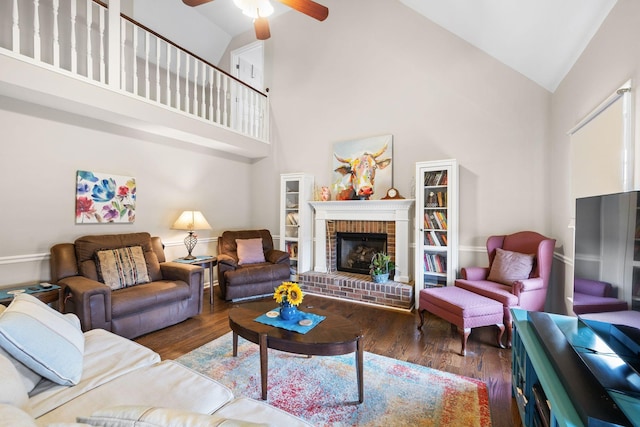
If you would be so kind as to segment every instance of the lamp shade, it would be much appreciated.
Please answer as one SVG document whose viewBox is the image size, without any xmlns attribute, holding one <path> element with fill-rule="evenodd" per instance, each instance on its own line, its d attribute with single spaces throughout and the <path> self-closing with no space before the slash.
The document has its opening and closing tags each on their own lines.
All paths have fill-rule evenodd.
<svg viewBox="0 0 640 427">
<path fill-rule="evenodd" d="M 193 231 L 196 230 L 210 230 L 211 227 L 203 215 L 200 211 L 184 211 L 171 227 L 172 229 Z"/>
</svg>

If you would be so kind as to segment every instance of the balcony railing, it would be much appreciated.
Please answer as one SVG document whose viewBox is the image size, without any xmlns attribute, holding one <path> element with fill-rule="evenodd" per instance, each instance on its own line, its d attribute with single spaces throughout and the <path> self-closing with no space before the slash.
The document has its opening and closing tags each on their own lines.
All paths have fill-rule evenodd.
<svg viewBox="0 0 640 427">
<path fill-rule="evenodd" d="M 263 94 L 123 14 L 118 14 L 119 26 L 110 25 L 107 5 L 97 0 L 1 0 L 0 5 L 0 48 L 70 72 L 78 78 L 88 79 L 116 90 L 124 91 L 152 102 L 186 113 L 259 140 L 268 141 L 268 97 Z"/>
</svg>

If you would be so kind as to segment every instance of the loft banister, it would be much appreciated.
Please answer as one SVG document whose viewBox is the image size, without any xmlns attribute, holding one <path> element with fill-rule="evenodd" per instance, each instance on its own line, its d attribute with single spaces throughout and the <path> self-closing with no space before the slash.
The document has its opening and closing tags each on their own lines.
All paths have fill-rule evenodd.
<svg viewBox="0 0 640 427">
<path fill-rule="evenodd" d="M 269 130 L 268 97 L 202 58 L 120 12 L 118 0 L 111 1 L 111 10 L 100 0 L 13 0 L 0 3 L 0 25 L 12 31 L 0 33 L 0 60 L 16 70 L 0 77 L 0 95 L 4 95 L 87 116 L 250 158 L 261 158 L 268 154 Z M 132 109 L 133 115 L 103 114 L 106 102 L 113 103 L 110 96 L 88 100 L 70 87 L 86 87 L 86 80 L 115 92 L 133 94 L 139 106 Z M 58 80 L 51 70 L 78 81 L 64 83 L 67 91 L 56 93 L 56 89 L 33 79 Z M 136 113 L 140 108 L 158 111 L 158 107 L 169 109 L 175 113 L 170 120 L 163 112 L 150 124 L 148 114 L 139 114 L 143 123 L 137 123 Z M 69 104 L 88 103 L 85 108 L 69 108 Z M 132 104 L 128 96 L 119 102 Z M 177 116 L 175 112 L 186 114 L 190 119 Z M 105 92 L 91 87 L 97 95 Z M 25 82 L 25 71 L 31 80 Z M 199 125 L 186 123 L 195 120 Z M 202 123 L 208 124 L 208 129 L 203 128 Z M 42 93 L 34 93 L 41 87 Z"/>
</svg>

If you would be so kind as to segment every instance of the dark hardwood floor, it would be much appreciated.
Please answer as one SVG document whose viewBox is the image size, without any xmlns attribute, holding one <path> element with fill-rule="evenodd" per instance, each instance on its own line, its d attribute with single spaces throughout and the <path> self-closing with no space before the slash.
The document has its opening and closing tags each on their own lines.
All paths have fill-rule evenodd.
<svg viewBox="0 0 640 427">
<path fill-rule="evenodd" d="M 416 312 L 408 313 L 309 295 L 305 295 L 301 309 L 310 306 L 338 313 L 352 320 L 362 328 L 364 335 L 364 350 L 370 352 L 485 381 L 488 387 L 493 427 L 521 426 L 517 407 L 511 396 L 511 349 L 499 349 L 495 344 L 497 327 L 475 328 L 468 339 L 466 358 L 459 355 L 461 345 L 459 335 L 452 330 L 448 322 L 427 313 L 422 331 L 416 330 L 420 320 Z M 234 304 L 220 299 L 217 288 L 214 290 L 214 306 L 209 305 L 209 295 L 206 289 L 202 314 L 174 326 L 137 338 L 137 342 L 158 352 L 163 359 L 174 359 L 200 346 L 229 332 L 228 311 Z"/>
</svg>

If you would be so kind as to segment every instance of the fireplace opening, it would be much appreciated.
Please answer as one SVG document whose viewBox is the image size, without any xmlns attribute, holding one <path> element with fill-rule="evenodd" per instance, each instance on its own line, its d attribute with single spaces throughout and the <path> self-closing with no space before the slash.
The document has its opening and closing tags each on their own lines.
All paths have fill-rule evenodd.
<svg viewBox="0 0 640 427">
<path fill-rule="evenodd" d="M 364 274 L 369 274 L 369 266 L 373 255 L 377 252 L 387 252 L 387 233 L 352 233 L 338 232 L 336 238 L 336 269 L 340 271 Z"/>
</svg>

